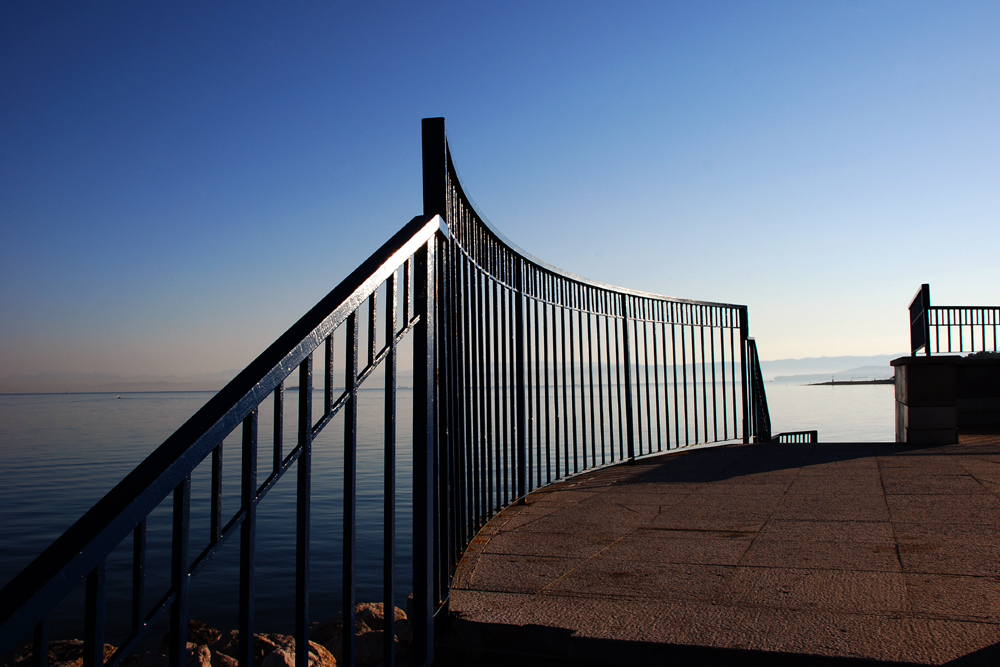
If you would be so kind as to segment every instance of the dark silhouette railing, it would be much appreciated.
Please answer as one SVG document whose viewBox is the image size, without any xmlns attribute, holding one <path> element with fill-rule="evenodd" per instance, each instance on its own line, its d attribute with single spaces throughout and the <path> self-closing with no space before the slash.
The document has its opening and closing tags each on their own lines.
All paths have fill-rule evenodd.
<svg viewBox="0 0 1000 667">
<path fill-rule="evenodd" d="M 923 284 L 914 297 L 909 307 L 910 319 L 911 354 L 915 357 L 922 348 L 928 357 L 933 353 L 998 352 L 997 330 L 1000 325 L 1000 306 L 931 306 L 929 284 Z"/>
<path fill-rule="evenodd" d="M 749 338 L 746 343 L 747 353 L 747 362 L 749 373 L 748 383 L 750 407 L 749 414 L 749 432 L 752 436 L 755 443 L 766 443 L 771 441 L 771 427 L 763 376 L 760 366 L 758 353 L 755 339 Z"/>
<path fill-rule="evenodd" d="M 488 224 L 467 199 L 452 162 L 441 118 L 423 123 L 424 215 L 412 220 L 264 352 L 0 592 L 0 655 L 5 655 L 32 633 L 36 667 L 46 667 L 52 608 L 85 581 L 84 667 L 104 664 L 108 556 L 120 544 L 132 537 L 130 621 L 128 635 L 105 664 L 116 667 L 140 645 L 157 618 L 169 613 L 169 666 L 185 666 L 191 580 L 226 541 L 239 536 L 239 665 L 251 667 L 255 626 L 256 506 L 286 472 L 295 469 L 294 626 L 297 667 L 307 667 L 310 602 L 312 447 L 321 431 L 339 418 L 343 437 L 342 664 L 353 665 L 356 584 L 358 391 L 377 371 L 384 374 L 383 599 L 390 604 L 395 595 L 396 392 L 399 358 L 413 357 L 413 541 L 412 664 L 428 664 L 433 658 L 434 613 L 445 608 L 455 565 L 478 530 L 498 511 L 539 487 L 593 468 L 697 443 L 770 441 L 770 423 L 754 341 L 748 338 L 746 306 L 668 298 L 592 282 L 547 265 L 514 246 Z M 172 516 L 170 582 L 163 590 L 149 590 L 146 551 L 147 517 L 167 499 Z M 239 436 L 240 499 L 236 512 L 224 514 L 224 440 L 233 432 Z M 210 469 L 209 525 L 204 534 L 191 534 L 192 473 L 202 463 Z M 392 613 L 385 613 L 385 665 L 395 664 Z M 298 390 L 291 416 L 286 409 L 285 382 L 294 374 Z M 295 445 L 285 448 L 286 421 L 295 422 Z M 263 466 L 257 449 L 267 441 Z"/>
<path fill-rule="evenodd" d="M 780 433 L 772 437 L 772 442 L 799 444 L 814 444 L 818 442 L 818 430 L 806 430 L 804 431 L 790 431 Z"/>
</svg>

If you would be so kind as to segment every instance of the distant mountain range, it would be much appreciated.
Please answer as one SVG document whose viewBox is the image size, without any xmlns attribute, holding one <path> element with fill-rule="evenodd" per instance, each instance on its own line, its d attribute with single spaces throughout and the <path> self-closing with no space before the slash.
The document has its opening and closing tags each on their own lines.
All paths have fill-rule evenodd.
<svg viewBox="0 0 1000 667">
<path fill-rule="evenodd" d="M 185 376 L 161 375 L 138 375 L 132 376 L 96 373 L 64 372 L 49 372 L 16 375 L 0 378 L 0 393 L 64 393 L 103 392 L 211 391 L 218 391 L 238 373 L 235 369 L 217 372 Z M 835 380 L 867 380 L 891 377 L 893 372 L 888 362 L 906 353 L 884 355 L 824 357 L 760 361 L 765 380 L 778 382 L 803 384 Z M 397 380 L 399 387 L 412 387 L 412 370 L 399 370 Z M 382 386 L 380 373 L 376 373 L 365 384 L 365 388 L 377 388 Z"/>
<path fill-rule="evenodd" d="M 237 375 L 237 369 L 185 376 L 136 375 L 132 376 L 96 373 L 66 372 L 48 372 L 7 376 L 0 379 L 0 394 L 39 393 L 104 393 L 195 391 L 218 391 Z M 397 372 L 397 385 L 402 388 L 412 386 L 412 371 L 401 371 Z M 364 384 L 364 388 L 379 388 L 383 386 L 382 373 L 375 373 Z M 291 383 L 285 383 L 290 388 Z"/>
<path fill-rule="evenodd" d="M 891 377 L 894 373 L 889 361 L 907 355 L 902 352 L 894 354 L 859 356 L 818 357 L 810 358 L 761 361 L 761 366 L 765 379 L 778 382 L 806 384 L 816 382 L 880 379 Z"/>
</svg>

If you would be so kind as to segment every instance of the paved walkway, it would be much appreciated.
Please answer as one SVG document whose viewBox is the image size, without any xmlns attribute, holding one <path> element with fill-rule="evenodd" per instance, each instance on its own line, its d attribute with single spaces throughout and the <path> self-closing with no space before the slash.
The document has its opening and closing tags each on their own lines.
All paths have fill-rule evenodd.
<svg viewBox="0 0 1000 667">
<path fill-rule="evenodd" d="M 497 663 L 497 655 L 534 656 L 537 663 L 560 659 L 573 663 L 660 664 L 668 659 L 701 664 L 785 664 L 883 661 L 924 664 L 1000 664 L 1000 436 L 979 436 L 953 446 L 916 448 L 892 444 L 738 445 L 660 456 L 587 474 L 530 495 L 526 505 L 507 508 L 480 533 L 457 571 L 450 607 L 468 659 Z"/>
</svg>

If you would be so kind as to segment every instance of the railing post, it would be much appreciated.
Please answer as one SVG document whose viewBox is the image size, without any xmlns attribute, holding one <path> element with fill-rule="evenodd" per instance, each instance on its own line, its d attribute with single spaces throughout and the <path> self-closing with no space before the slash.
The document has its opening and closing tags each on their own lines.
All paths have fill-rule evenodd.
<svg viewBox="0 0 1000 667">
<path fill-rule="evenodd" d="M 739 307 L 740 317 L 740 337 L 741 343 L 740 347 L 741 357 L 742 407 L 743 443 L 749 443 L 750 431 L 750 404 L 748 394 L 750 388 L 748 382 L 747 366 L 748 360 L 748 308 L 744 306 Z"/>
<path fill-rule="evenodd" d="M 429 216 L 440 215 L 448 223 L 447 210 L 447 146 L 445 132 L 444 118 L 424 118 L 422 122 L 422 157 L 424 214 Z"/>
<path fill-rule="evenodd" d="M 627 444 L 627 457 L 630 462 L 635 459 L 633 411 L 631 364 L 631 349 L 629 331 L 628 306 L 628 298 L 627 294 L 621 294 L 621 304 L 623 328 L 623 347 L 625 391 L 625 401 Z"/>
<path fill-rule="evenodd" d="M 527 450 L 525 352 L 524 305 L 523 283 L 524 279 L 524 263 L 520 260 L 516 260 L 514 267 L 514 296 L 516 300 L 515 321 L 514 326 L 516 330 L 515 357 L 516 425 L 517 462 L 517 495 L 521 504 L 525 504 L 525 497 L 527 493 L 527 467 L 526 462 Z"/>
<path fill-rule="evenodd" d="M 436 238 L 432 238 L 414 254 L 414 306 L 418 321 L 414 328 L 413 469 L 413 579 L 414 665 L 429 665 L 433 660 L 433 575 L 434 485 L 435 361 L 435 250 Z"/>
<path fill-rule="evenodd" d="M 300 451 L 297 467 L 296 512 L 295 611 L 296 667 L 308 667 L 309 653 L 308 647 L 311 521 L 311 478 L 312 414 L 312 356 L 299 365 L 299 386 L 300 398 L 298 408 L 298 444 Z M 324 406 L 330 405 L 330 401 L 326 399 Z M 333 355 L 327 355 L 328 364 Z"/>
<path fill-rule="evenodd" d="M 929 288 L 929 284 L 921 284 L 921 296 L 923 311 L 922 325 L 925 344 L 925 356 L 931 356 L 931 342 L 930 338 L 929 313 L 931 306 Z"/>
</svg>

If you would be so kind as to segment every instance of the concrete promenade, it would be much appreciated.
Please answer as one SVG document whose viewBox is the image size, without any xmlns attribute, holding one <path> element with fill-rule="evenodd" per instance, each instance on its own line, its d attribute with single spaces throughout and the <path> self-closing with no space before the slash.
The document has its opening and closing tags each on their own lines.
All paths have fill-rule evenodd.
<svg viewBox="0 0 1000 667">
<path fill-rule="evenodd" d="M 919 448 L 895 444 L 735 445 L 660 456 L 586 474 L 530 495 L 526 505 L 507 508 L 480 533 L 457 572 L 449 606 L 455 618 L 449 654 L 465 664 L 553 664 L 867 664 L 871 662 L 1000 665 L 1000 436 L 964 436 L 958 445 Z"/>
</svg>

